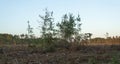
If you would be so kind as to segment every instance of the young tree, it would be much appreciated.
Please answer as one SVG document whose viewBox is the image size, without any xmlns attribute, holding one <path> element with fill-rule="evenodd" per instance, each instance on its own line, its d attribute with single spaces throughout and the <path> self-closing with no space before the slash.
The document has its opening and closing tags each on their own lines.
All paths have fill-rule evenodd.
<svg viewBox="0 0 120 64">
<path fill-rule="evenodd" d="M 76 18 L 71 14 L 67 15 L 66 13 L 63 17 L 62 22 L 60 24 L 59 22 L 57 26 L 59 27 L 62 38 L 63 38 L 68 41 L 70 41 L 70 38 L 73 36 L 77 37 L 75 36 L 78 35 L 79 35 L 81 29 L 80 26 L 81 26 L 79 14 L 77 18 Z"/>
<path fill-rule="evenodd" d="M 27 27 L 28 34 L 28 38 L 33 38 L 34 36 L 33 32 L 33 28 L 31 26 L 29 21 L 27 22 L 28 24 L 28 29 Z"/>
<path fill-rule="evenodd" d="M 24 39 L 24 36 L 26 35 L 22 34 L 20 35 L 21 39 Z"/>
<path fill-rule="evenodd" d="M 54 35 L 54 31 L 55 33 L 53 22 L 54 22 L 53 13 L 54 12 L 49 12 L 46 8 L 45 10 L 45 16 L 42 16 L 40 15 L 38 16 L 42 19 L 41 23 L 42 21 L 42 27 L 40 27 L 42 30 L 42 37 L 44 40 L 44 42 L 50 43 L 50 41 L 51 43 Z M 41 25 L 41 24 L 40 23 L 40 25 Z"/>
</svg>

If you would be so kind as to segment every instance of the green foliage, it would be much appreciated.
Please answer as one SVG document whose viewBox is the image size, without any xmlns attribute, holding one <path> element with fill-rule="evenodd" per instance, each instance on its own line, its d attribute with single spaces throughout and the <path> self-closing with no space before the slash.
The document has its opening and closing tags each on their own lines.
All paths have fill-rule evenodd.
<svg viewBox="0 0 120 64">
<path fill-rule="evenodd" d="M 33 48 L 37 47 L 36 46 L 36 44 L 29 44 L 28 47 Z"/>
<path fill-rule="evenodd" d="M 59 29 L 60 28 L 60 32 L 61 32 L 63 38 L 64 37 L 64 38 L 69 38 L 74 33 L 73 31 L 74 31 L 74 28 L 73 27 L 76 24 L 74 23 L 74 17 L 72 15 L 70 15 L 70 18 L 68 18 L 67 14 L 66 14 L 63 16 L 63 19 L 62 22 L 58 24 Z M 69 20 L 68 20 L 69 19 Z"/>
<path fill-rule="evenodd" d="M 33 38 L 34 37 L 33 34 L 33 29 L 29 23 L 30 23 L 28 20 L 28 30 L 27 28 L 28 32 L 28 38 Z M 25 36 L 25 35 L 24 34 L 24 36 Z"/>
<path fill-rule="evenodd" d="M 112 61 L 111 59 L 111 64 L 120 64 L 120 63 L 117 56 L 113 56 Z"/>
<path fill-rule="evenodd" d="M 91 58 L 88 60 L 88 64 L 97 64 L 96 60 L 93 56 L 93 58 Z"/>
<path fill-rule="evenodd" d="M 54 43 L 56 48 L 64 48 L 68 49 L 70 46 L 70 42 L 69 44 L 66 40 L 62 39 L 58 39 L 57 41 L 56 39 Z"/>
<path fill-rule="evenodd" d="M 14 36 L 11 34 L 0 34 L 0 44 L 12 44 L 14 39 Z"/>
<path fill-rule="evenodd" d="M 41 47 L 43 53 L 52 52 L 56 51 L 56 48 L 54 44 L 53 43 L 51 44 L 43 43 Z"/>
<path fill-rule="evenodd" d="M 53 16 L 53 12 L 49 12 L 46 8 L 45 12 L 45 16 L 43 16 L 39 15 L 39 16 L 42 20 L 42 27 L 40 27 L 42 30 L 42 38 L 44 39 L 44 43 L 48 42 L 51 43 L 53 38 L 54 32 L 54 28 L 53 23 L 54 21 Z"/>
<path fill-rule="evenodd" d="M 75 20 L 75 17 L 71 14 L 67 15 L 66 13 L 63 17 L 62 22 L 57 24 L 57 25 L 59 28 L 62 38 L 63 38 L 67 40 L 68 39 L 73 35 L 77 34 L 78 36 L 80 29 L 81 23 L 78 22 L 80 22 L 80 18 L 78 14 L 78 16 Z"/>
</svg>

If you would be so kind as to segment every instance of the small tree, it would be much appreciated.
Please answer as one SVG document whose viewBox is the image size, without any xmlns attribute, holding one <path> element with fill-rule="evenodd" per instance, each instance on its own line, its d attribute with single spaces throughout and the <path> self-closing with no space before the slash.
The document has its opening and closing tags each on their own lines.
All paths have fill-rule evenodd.
<svg viewBox="0 0 120 64">
<path fill-rule="evenodd" d="M 66 40 L 70 41 L 70 38 L 74 35 L 76 38 L 76 35 L 80 34 L 80 30 L 81 30 L 80 26 L 81 26 L 79 14 L 77 18 L 76 18 L 71 14 L 67 15 L 66 13 L 63 17 L 62 22 L 60 24 L 59 22 L 57 26 L 59 27 L 62 38 L 64 38 Z"/>
<path fill-rule="evenodd" d="M 43 16 L 39 15 L 39 17 L 43 20 L 41 21 L 42 23 L 42 27 L 40 27 L 42 30 L 42 37 L 44 40 L 44 42 L 50 43 L 50 41 L 51 43 L 54 35 L 54 31 L 55 33 L 53 22 L 54 22 L 53 13 L 54 12 L 49 12 L 46 8 L 45 10 L 45 15 Z M 40 25 L 41 25 L 41 24 L 40 23 Z"/>
<path fill-rule="evenodd" d="M 22 34 L 20 35 L 21 39 L 24 39 L 24 36 L 26 35 Z"/>
<path fill-rule="evenodd" d="M 33 38 L 33 34 L 34 36 L 33 32 L 33 28 L 31 26 L 29 20 L 28 22 L 28 29 L 27 27 L 28 34 L 28 38 Z"/>
</svg>

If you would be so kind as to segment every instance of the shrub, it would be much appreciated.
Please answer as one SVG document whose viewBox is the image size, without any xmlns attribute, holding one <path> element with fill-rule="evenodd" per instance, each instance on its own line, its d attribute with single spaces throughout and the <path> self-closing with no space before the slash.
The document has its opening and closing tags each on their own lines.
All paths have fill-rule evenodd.
<svg viewBox="0 0 120 64">
<path fill-rule="evenodd" d="M 55 40 L 54 44 L 56 48 L 64 48 L 68 49 L 70 46 L 70 42 L 69 44 L 66 40 L 62 39 L 61 39 L 56 41 Z"/>
<path fill-rule="evenodd" d="M 88 60 L 88 64 L 97 64 L 96 60 L 93 56 L 93 58 L 91 58 Z"/>
<path fill-rule="evenodd" d="M 28 47 L 33 48 L 37 47 L 36 46 L 36 44 L 28 44 Z"/>
<path fill-rule="evenodd" d="M 114 56 L 111 61 L 111 64 L 120 64 L 119 60 L 118 60 L 117 56 Z"/>
<path fill-rule="evenodd" d="M 48 45 L 46 44 L 42 46 L 42 52 L 45 53 L 50 52 L 54 52 L 56 50 L 56 46 L 55 48 L 54 44 Z"/>
</svg>

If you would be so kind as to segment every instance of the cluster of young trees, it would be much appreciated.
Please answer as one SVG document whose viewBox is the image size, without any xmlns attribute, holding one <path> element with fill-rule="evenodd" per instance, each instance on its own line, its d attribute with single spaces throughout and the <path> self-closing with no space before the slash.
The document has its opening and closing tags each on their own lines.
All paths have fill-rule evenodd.
<svg viewBox="0 0 120 64">
<path fill-rule="evenodd" d="M 70 43 L 74 42 L 75 43 L 84 43 L 82 44 L 86 43 L 86 42 L 91 44 L 93 43 L 97 44 L 95 43 L 109 43 L 107 44 L 111 43 L 113 44 L 118 43 L 118 45 L 120 41 L 120 37 L 111 37 L 107 36 L 110 34 L 106 33 L 106 37 L 108 38 L 104 39 L 106 38 L 97 38 L 91 39 L 92 34 L 91 33 L 87 33 L 81 34 L 81 25 L 82 25 L 80 16 L 79 14 L 76 16 L 75 17 L 72 13 L 66 14 L 64 14 L 60 22 L 56 23 L 55 22 L 57 21 L 54 21 L 53 12 L 54 11 L 49 11 L 46 9 L 45 8 L 45 13 L 42 17 L 42 15 L 39 15 L 40 19 L 41 19 L 39 23 L 39 25 L 41 36 L 38 38 L 35 37 L 33 32 L 33 28 L 31 26 L 29 20 L 28 23 L 28 29 L 27 27 L 28 34 L 15 35 L 9 34 L 0 34 L 0 44 L 6 43 L 9 44 L 24 43 L 38 43 L 42 42 L 45 43 L 49 43 L 49 44 L 58 40 L 62 40 L 67 42 Z"/>
<path fill-rule="evenodd" d="M 69 42 L 71 42 L 71 38 L 75 37 L 73 38 L 76 39 L 74 38 L 79 39 L 80 37 L 81 26 L 81 22 L 79 21 L 81 21 L 79 13 L 77 17 L 75 17 L 72 13 L 68 14 L 64 14 L 60 23 L 59 21 L 55 26 L 55 22 L 53 16 L 53 12 L 51 12 L 46 9 L 45 11 L 45 15 L 43 16 L 39 15 L 40 19 L 41 17 L 40 26 L 41 30 L 40 30 L 42 34 L 41 38 L 44 39 L 45 39 L 46 42 L 53 42 L 51 41 L 55 38 L 59 38 L 58 37 L 61 39 L 63 39 Z M 58 27 L 58 29 L 55 29 L 55 27 Z M 78 41 L 77 39 L 76 41 Z"/>
<path fill-rule="evenodd" d="M 6 40 L 10 40 L 6 42 L 17 42 L 17 44 L 19 40 L 19 42 L 23 41 L 21 42 L 27 42 L 27 41 L 31 42 L 35 42 L 33 41 L 35 40 L 39 41 L 42 40 L 42 42 L 50 43 L 57 39 L 61 39 L 66 41 L 70 43 L 71 42 L 80 42 L 81 40 L 85 40 L 90 37 L 91 37 L 92 34 L 91 33 L 81 34 L 81 25 L 82 25 L 80 16 L 79 14 L 76 16 L 75 17 L 72 13 L 66 14 L 64 14 L 61 20 L 59 20 L 61 21 L 55 24 L 54 18 L 53 15 L 53 11 L 48 11 L 46 8 L 45 11 L 45 15 L 41 16 L 43 15 L 39 15 L 40 19 L 41 19 L 39 23 L 40 33 L 43 34 L 39 37 L 41 38 L 35 38 L 33 31 L 33 28 L 31 26 L 29 20 L 28 23 L 28 29 L 27 27 L 28 34 L 15 35 L 7 34 L 2 34 L 0 35 L 1 39 L 0 41 L 3 41 L 4 39 L 5 36 Z M 57 26 L 57 30 L 56 28 Z M 2 37 L 3 35 L 4 37 Z"/>
<path fill-rule="evenodd" d="M 82 25 L 80 16 L 79 14 L 76 16 L 75 17 L 72 13 L 66 14 L 65 13 L 62 17 L 61 22 L 56 23 L 56 26 L 55 23 L 53 15 L 53 12 L 51 12 L 46 9 L 45 11 L 45 15 L 43 16 L 39 15 L 40 19 L 41 17 L 40 25 L 43 25 L 40 27 L 42 31 L 41 30 L 42 35 L 41 38 L 44 39 L 44 42 L 48 42 L 49 43 L 53 42 L 54 38 L 62 39 L 65 40 L 70 43 L 72 42 L 77 43 L 84 43 L 82 44 L 87 43 L 91 44 L 94 43 L 101 43 L 99 44 L 104 43 L 108 43 L 108 44 L 110 43 L 115 44 L 115 42 L 118 43 L 120 42 L 120 38 L 118 37 L 114 38 L 116 37 L 111 38 L 111 36 L 110 38 L 108 33 L 106 33 L 105 37 L 106 35 L 107 39 L 103 38 L 97 38 L 91 39 L 92 33 L 86 33 L 82 34 L 81 31 L 81 25 Z M 57 29 L 54 28 L 57 27 Z"/>
</svg>

